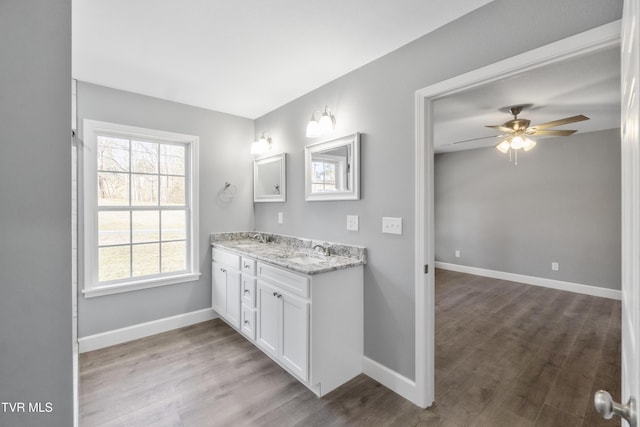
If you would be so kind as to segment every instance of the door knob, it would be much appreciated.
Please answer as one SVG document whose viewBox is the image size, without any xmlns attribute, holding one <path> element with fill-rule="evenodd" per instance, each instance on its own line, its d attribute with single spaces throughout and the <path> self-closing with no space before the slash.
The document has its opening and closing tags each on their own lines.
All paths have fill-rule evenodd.
<svg viewBox="0 0 640 427">
<path fill-rule="evenodd" d="M 594 405 L 597 412 L 605 419 L 611 419 L 613 415 L 618 415 L 627 421 L 630 427 L 637 427 L 637 409 L 634 396 L 630 398 L 626 405 L 614 402 L 611 396 L 607 391 L 599 390 L 594 394 Z"/>
</svg>

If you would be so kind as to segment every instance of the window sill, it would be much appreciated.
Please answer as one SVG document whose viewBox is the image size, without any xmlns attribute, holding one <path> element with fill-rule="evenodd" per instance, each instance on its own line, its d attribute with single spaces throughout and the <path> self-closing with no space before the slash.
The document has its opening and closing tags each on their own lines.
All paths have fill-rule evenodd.
<svg viewBox="0 0 640 427">
<path fill-rule="evenodd" d="M 102 286 L 93 288 L 85 289 L 82 292 L 85 298 L 89 298 L 139 290 L 152 288 L 196 281 L 200 279 L 201 273 L 191 273 L 157 279 L 142 280 L 133 282 L 121 283 L 116 285 Z"/>
</svg>

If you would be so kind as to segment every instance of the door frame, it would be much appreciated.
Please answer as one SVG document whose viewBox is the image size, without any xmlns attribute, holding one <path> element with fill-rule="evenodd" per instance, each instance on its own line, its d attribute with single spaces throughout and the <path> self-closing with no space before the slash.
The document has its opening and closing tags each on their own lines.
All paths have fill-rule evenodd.
<svg viewBox="0 0 640 427">
<path fill-rule="evenodd" d="M 640 153 L 639 149 L 640 121 L 638 117 L 638 99 L 640 92 L 637 84 L 640 74 L 638 67 L 640 52 L 638 43 L 640 39 L 637 22 L 640 17 L 640 2 L 636 0 L 625 0 L 623 7 L 622 29 L 621 88 L 621 129 L 622 221 L 622 303 L 621 344 L 622 402 L 627 403 L 630 398 L 640 399 L 640 316 L 639 312 L 640 304 L 640 191 L 638 185 L 640 170 Z M 630 425 L 627 421 L 622 425 Z"/>
<path fill-rule="evenodd" d="M 413 396 L 407 396 L 417 405 L 423 408 L 431 406 L 435 399 L 435 299 L 434 276 L 435 245 L 434 230 L 434 178 L 433 101 L 446 96 L 506 78 L 533 69 L 574 57 L 613 47 L 620 44 L 621 21 L 618 20 L 472 71 L 418 90 L 415 94 L 415 214 L 416 222 L 414 271 L 415 279 L 415 392 Z"/>
</svg>

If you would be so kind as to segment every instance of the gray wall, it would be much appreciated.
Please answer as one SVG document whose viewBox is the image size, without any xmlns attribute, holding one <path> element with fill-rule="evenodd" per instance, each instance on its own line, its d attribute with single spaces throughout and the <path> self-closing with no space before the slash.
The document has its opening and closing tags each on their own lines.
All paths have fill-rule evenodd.
<svg viewBox="0 0 640 427">
<path fill-rule="evenodd" d="M 369 262 L 365 269 L 364 345 L 366 356 L 410 378 L 414 378 L 414 285 L 413 268 L 414 246 L 414 95 L 416 90 L 441 81 L 617 19 L 621 16 L 622 1 L 578 0 L 497 0 L 400 49 L 342 77 L 258 119 L 255 129 L 265 130 L 273 137 L 276 150 L 288 152 L 287 203 L 255 205 L 256 229 L 366 246 L 369 251 Z M 312 111 L 321 109 L 326 105 L 333 109 L 337 118 L 335 136 L 341 136 L 357 131 L 362 132 L 362 200 L 354 202 L 304 202 L 303 145 L 316 141 L 304 137 L 306 124 Z M 380 233 L 382 216 L 403 217 L 403 235 L 397 236 Z M 360 215 L 360 232 L 346 232 L 346 218 L 348 214 Z M 277 225 L 277 211 L 284 212 L 284 225 Z"/>
<path fill-rule="evenodd" d="M 493 147 L 452 153 L 435 155 L 435 204 L 436 260 L 450 263 L 615 289 L 620 289 L 621 235 L 620 134 L 618 129 L 540 141 L 532 151 L 520 155 L 517 167 Z M 559 262 L 560 271 L 551 271 L 551 262 Z M 454 257 L 455 250 L 460 250 L 460 258 Z"/>
<path fill-rule="evenodd" d="M 71 0 L 1 0 L 0 5 L 0 57 L 3 61 L 0 78 L 0 402 L 52 402 L 52 413 L 5 413 L 0 406 L 0 424 L 4 426 L 71 426 L 73 422 L 72 373 L 71 236 Z"/>
<path fill-rule="evenodd" d="M 78 307 L 78 336 L 82 337 L 127 326 L 211 307 L 211 270 L 209 236 L 211 232 L 246 230 L 253 227 L 252 157 L 249 153 L 251 143 L 254 139 L 254 124 L 252 120 L 82 82 L 78 82 L 78 137 L 82 139 L 82 119 L 90 119 L 199 136 L 200 220 L 199 230 L 200 270 L 202 275 L 199 281 L 85 299 L 82 295 L 83 282 L 82 264 L 80 260 Z M 225 180 L 230 182 L 238 189 L 232 202 L 228 204 L 222 203 L 217 196 L 224 186 Z M 80 230 L 80 255 L 82 252 L 82 231 Z"/>
</svg>

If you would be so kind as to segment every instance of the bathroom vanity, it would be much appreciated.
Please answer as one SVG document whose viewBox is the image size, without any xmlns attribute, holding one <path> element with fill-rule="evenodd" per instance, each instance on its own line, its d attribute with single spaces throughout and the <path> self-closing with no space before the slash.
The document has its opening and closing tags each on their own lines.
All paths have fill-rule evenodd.
<svg viewBox="0 0 640 427">
<path fill-rule="evenodd" d="M 217 233 L 211 235 L 212 253 L 212 307 L 224 320 L 319 396 L 324 395 L 362 372 L 363 344 L 363 266 L 366 262 L 366 250 L 359 247 L 315 241 L 265 233 L 248 232 L 244 233 Z"/>
</svg>

